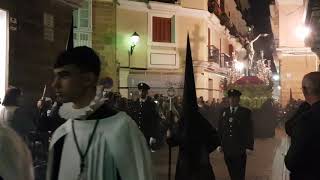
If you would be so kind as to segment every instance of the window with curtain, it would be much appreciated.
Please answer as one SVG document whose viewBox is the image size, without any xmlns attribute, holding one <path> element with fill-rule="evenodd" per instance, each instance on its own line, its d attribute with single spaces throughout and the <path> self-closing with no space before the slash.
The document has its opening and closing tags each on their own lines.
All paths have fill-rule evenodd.
<svg viewBox="0 0 320 180">
<path fill-rule="evenodd" d="M 153 16 L 152 21 L 152 38 L 153 42 L 160 42 L 171 43 L 172 41 L 172 18 L 168 18 L 160 17 Z"/>
</svg>

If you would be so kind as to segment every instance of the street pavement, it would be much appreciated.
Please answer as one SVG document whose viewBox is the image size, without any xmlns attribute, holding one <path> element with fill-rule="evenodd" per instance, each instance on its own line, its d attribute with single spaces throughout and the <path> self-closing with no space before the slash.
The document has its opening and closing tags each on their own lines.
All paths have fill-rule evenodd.
<svg viewBox="0 0 320 180">
<path fill-rule="evenodd" d="M 283 130 L 277 128 L 275 137 L 271 138 L 261 139 L 255 139 L 255 149 L 253 153 L 248 154 L 246 176 L 246 180 L 288 180 L 288 173 L 285 168 L 283 160 L 288 146 L 288 141 Z M 161 149 L 156 152 L 152 153 L 153 162 L 157 178 L 157 180 L 168 180 L 168 147 L 164 145 Z M 213 169 L 216 176 L 216 180 L 229 180 L 227 168 L 224 162 L 224 158 L 222 153 L 215 151 L 210 154 L 210 158 Z M 174 180 L 174 176 L 176 163 L 178 152 L 178 148 L 173 148 L 172 153 L 172 169 L 171 180 Z"/>
</svg>

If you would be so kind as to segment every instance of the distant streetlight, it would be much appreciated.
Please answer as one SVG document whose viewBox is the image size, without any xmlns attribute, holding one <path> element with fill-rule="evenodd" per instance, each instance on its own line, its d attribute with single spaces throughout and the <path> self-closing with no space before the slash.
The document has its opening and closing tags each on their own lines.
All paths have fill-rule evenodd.
<svg viewBox="0 0 320 180">
<path fill-rule="evenodd" d="M 301 25 L 297 27 L 295 31 L 296 37 L 302 40 L 303 40 L 309 36 L 311 32 L 311 29 L 309 27 L 302 25 Z"/>
<path fill-rule="evenodd" d="M 235 63 L 235 69 L 239 71 L 242 71 L 244 68 L 244 63 L 237 61 Z"/>
<path fill-rule="evenodd" d="M 281 91 L 281 86 L 280 85 L 277 87 L 279 91 L 280 89 Z"/>
<path fill-rule="evenodd" d="M 280 77 L 278 74 L 274 74 L 273 77 L 274 80 L 277 81 L 281 78 Z"/>
</svg>

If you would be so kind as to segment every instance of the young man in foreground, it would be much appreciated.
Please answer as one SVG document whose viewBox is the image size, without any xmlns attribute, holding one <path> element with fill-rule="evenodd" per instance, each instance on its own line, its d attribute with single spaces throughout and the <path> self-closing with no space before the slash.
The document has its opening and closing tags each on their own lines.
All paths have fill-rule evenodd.
<svg viewBox="0 0 320 180">
<path fill-rule="evenodd" d="M 58 57 L 54 67 L 54 80 L 52 84 L 58 96 L 64 104 L 59 108 L 58 117 L 67 121 L 54 132 L 49 149 L 49 158 L 47 176 L 47 180 L 149 180 L 153 180 L 150 155 L 148 148 L 143 135 L 139 130 L 134 121 L 124 112 L 118 112 L 110 108 L 99 98 L 95 98 L 96 94 L 96 88 L 100 72 L 100 59 L 92 49 L 83 46 L 74 48 L 70 50 L 62 52 Z"/>
</svg>

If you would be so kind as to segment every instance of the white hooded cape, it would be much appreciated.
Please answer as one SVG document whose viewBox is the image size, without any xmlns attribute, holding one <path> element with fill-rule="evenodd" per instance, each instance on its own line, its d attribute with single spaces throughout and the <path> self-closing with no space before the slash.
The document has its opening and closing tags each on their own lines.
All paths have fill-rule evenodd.
<svg viewBox="0 0 320 180">
<path fill-rule="evenodd" d="M 87 180 L 118 180 L 117 173 L 118 172 L 122 180 L 154 180 L 151 160 L 151 156 L 144 137 L 133 120 L 124 112 L 120 112 L 115 115 L 100 120 L 97 130 L 93 139 L 92 144 L 87 156 Z M 49 152 L 49 157 L 47 173 L 47 180 L 50 180 L 53 171 L 54 149 L 55 143 L 60 139 L 66 136 L 67 134 L 72 133 L 71 120 L 68 120 L 54 132 L 50 145 Z"/>
</svg>

